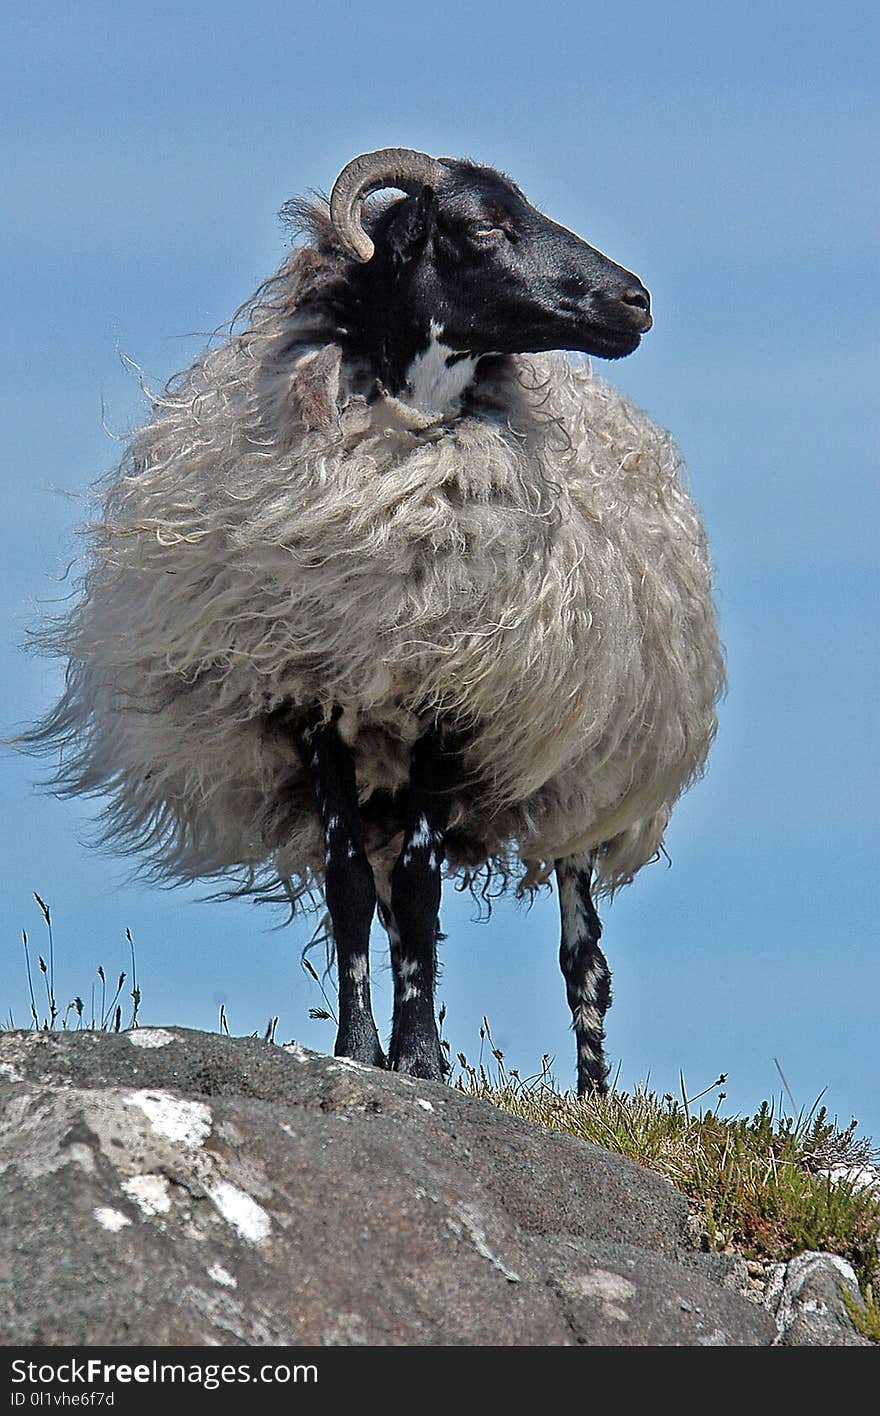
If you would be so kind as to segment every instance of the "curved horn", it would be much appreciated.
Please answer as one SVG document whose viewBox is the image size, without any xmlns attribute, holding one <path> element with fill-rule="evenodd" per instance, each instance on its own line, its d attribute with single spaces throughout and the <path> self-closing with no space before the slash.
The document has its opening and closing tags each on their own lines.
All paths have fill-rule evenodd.
<svg viewBox="0 0 880 1416">
<path fill-rule="evenodd" d="M 446 170 L 441 162 L 423 153 L 403 148 L 386 148 L 360 155 L 347 164 L 337 178 L 330 197 L 331 219 L 336 232 L 347 251 L 361 262 L 368 262 L 374 254 L 374 245 L 363 229 L 362 220 L 363 201 L 372 193 L 383 188 L 394 188 L 411 194 L 426 186 L 437 187 L 446 175 Z"/>
</svg>

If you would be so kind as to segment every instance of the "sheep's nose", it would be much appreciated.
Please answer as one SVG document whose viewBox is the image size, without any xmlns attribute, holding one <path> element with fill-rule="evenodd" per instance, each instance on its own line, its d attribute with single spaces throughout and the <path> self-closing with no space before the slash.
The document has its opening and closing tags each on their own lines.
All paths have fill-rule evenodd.
<svg viewBox="0 0 880 1416">
<path fill-rule="evenodd" d="M 621 303 L 627 306 L 630 311 L 633 322 L 643 333 L 649 330 L 653 322 L 650 310 L 650 294 L 642 285 L 633 285 L 624 290 L 620 297 Z"/>
</svg>

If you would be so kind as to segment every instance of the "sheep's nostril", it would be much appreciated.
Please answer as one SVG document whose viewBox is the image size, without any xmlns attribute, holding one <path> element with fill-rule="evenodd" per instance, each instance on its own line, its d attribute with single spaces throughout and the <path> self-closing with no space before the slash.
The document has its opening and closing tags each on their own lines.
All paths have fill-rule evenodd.
<svg viewBox="0 0 880 1416">
<path fill-rule="evenodd" d="M 622 302 L 628 305 L 642 310 L 647 313 L 650 309 L 650 298 L 648 292 L 643 289 L 631 288 L 624 291 L 620 298 Z"/>
<path fill-rule="evenodd" d="M 650 310 L 650 296 L 648 292 L 642 285 L 625 288 L 619 297 L 620 303 L 628 308 L 628 318 L 640 333 L 646 333 L 651 327 L 653 322 Z"/>
</svg>

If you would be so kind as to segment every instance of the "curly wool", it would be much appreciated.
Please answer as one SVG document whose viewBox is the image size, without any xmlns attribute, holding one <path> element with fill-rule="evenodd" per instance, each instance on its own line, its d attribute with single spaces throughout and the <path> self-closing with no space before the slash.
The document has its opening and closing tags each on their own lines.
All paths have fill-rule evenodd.
<svg viewBox="0 0 880 1416">
<path fill-rule="evenodd" d="M 597 849 L 600 889 L 619 887 L 659 850 L 671 805 L 703 767 L 716 727 L 715 706 L 723 680 L 704 533 L 678 477 L 680 459 L 670 438 L 616 390 L 559 354 L 498 360 L 453 419 L 425 416 L 390 397 L 369 401 L 305 296 L 329 276 L 339 259 L 306 247 L 295 254 L 249 311 L 249 324 L 168 387 L 107 490 L 101 520 L 89 530 L 88 564 L 78 604 L 41 635 L 47 647 L 68 659 L 67 688 L 58 706 L 31 737 L 39 746 L 63 748 L 56 784 L 63 792 L 105 795 L 104 839 L 113 845 L 145 852 L 157 875 L 174 880 L 214 877 L 254 891 L 281 881 L 293 898 L 322 882 L 323 844 L 312 793 L 292 740 L 298 713 L 315 704 L 343 708 L 342 731 L 353 747 L 372 855 L 387 863 L 400 841 L 396 821 L 368 808 L 405 784 L 412 742 L 436 715 L 462 733 L 464 778 L 452 808 L 449 871 L 497 870 L 539 883 L 562 854 Z"/>
</svg>

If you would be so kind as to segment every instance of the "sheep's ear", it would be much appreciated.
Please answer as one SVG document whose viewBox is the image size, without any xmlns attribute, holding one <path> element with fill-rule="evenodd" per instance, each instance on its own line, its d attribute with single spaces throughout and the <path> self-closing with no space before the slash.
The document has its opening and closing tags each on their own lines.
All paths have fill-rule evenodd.
<svg viewBox="0 0 880 1416">
<path fill-rule="evenodd" d="M 342 350 L 338 345 L 330 344 L 318 350 L 309 352 L 299 359 L 291 375 L 290 388 L 296 408 L 304 428 L 311 430 L 329 427 L 337 414 Z"/>
<path fill-rule="evenodd" d="M 418 194 L 404 201 L 392 221 L 387 233 L 388 244 L 394 258 L 400 262 L 405 261 L 421 247 L 430 229 L 433 216 L 434 193 L 432 188 L 424 186 Z"/>
</svg>

